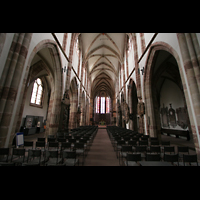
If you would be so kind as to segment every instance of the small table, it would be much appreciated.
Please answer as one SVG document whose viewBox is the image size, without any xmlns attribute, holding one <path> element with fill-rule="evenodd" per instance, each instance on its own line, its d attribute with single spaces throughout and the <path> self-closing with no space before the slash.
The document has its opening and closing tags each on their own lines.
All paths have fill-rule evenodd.
<svg viewBox="0 0 200 200">
<path fill-rule="evenodd" d="M 174 166 L 172 164 L 168 162 L 158 161 L 139 161 L 138 163 L 142 166 Z"/>
</svg>

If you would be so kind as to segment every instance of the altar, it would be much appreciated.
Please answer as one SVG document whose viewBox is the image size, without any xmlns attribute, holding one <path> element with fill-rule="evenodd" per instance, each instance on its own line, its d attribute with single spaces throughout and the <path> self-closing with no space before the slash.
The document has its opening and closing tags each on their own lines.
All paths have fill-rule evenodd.
<svg viewBox="0 0 200 200">
<path fill-rule="evenodd" d="M 103 120 L 102 119 L 99 123 L 99 125 L 106 125 L 106 122 Z"/>
</svg>

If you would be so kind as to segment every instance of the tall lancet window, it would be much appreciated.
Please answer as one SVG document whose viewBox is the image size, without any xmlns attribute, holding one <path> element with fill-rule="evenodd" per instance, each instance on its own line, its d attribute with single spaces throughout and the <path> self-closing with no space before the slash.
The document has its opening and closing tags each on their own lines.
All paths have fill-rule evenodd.
<svg viewBox="0 0 200 200">
<path fill-rule="evenodd" d="M 101 97 L 101 114 L 104 114 L 105 112 L 105 97 Z"/>
<path fill-rule="evenodd" d="M 110 111 L 110 98 L 108 97 L 106 97 L 106 113 L 109 113 Z"/>
<path fill-rule="evenodd" d="M 31 97 L 31 102 L 30 100 L 31 105 L 42 106 L 43 90 L 43 86 L 42 82 L 40 78 L 37 78 L 34 83 Z"/>
<path fill-rule="evenodd" d="M 100 97 L 97 97 L 96 100 L 96 113 L 99 113 L 100 101 Z"/>
</svg>

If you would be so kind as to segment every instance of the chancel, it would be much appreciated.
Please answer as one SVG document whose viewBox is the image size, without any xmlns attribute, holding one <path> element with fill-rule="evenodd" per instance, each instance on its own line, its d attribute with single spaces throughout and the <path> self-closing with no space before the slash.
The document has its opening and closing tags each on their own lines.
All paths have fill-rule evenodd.
<svg viewBox="0 0 200 200">
<path fill-rule="evenodd" d="M 46 166 L 120 166 L 188 166 L 199 165 L 200 161 L 200 81 L 199 77 L 200 71 L 200 33 L 194 33 L 0 33 L 0 165 L 21 166 L 33 165 Z M 21 137 L 19 146 L 18 141 L 19 134 Z"/>
</svg>

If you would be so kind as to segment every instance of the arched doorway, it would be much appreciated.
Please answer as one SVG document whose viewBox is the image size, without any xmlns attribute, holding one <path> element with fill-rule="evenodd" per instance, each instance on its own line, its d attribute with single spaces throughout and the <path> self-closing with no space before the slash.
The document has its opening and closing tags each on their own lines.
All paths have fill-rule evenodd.
<svg viewBox="0 0 200 200">
<path fill-rule="evenodd" d="M 132 79 L 130 79 L 128 93 L 129 99 L 128 97 L 130 109 L 130 126 L 129 126 L 131 130 L 138 131 L 138 127 L 137 110 L 137 106 L 138 102 L 137 91 L 135 83 Z"/>
<path fill-rule="evenodd" d="M 145 70 L 144 84 L 144 88 L 146 111 L 146 124 L 147 134 L 150 134 L 151 137 L 158 137 L 160 140 L 161 134 L 161 128 L 177 130 L 191 130 L 188 114 L 183 85 L 183 80 L 179 66 L 177 60 L 178 59 L 177 55 L 173 50 L 168 48 L 168 45 L 163 46 L 161 45 L 156 45 L 151 47 Z M 184 115 L 184 119 L 179 115 L 180 111 Z M 176 55 L 176 57 L 173 56 Z"/>
<path fill-rule="evenodd" d="M 21 102 L 18 120 L 16 127 L 20 127 L 24 122 L 24 118 L 28 115 L 43 117 L 43 122 L 39 124 L 42 128 L 46 122 L 46 128 L 45 133 L 46 137 L 49 135 L 55 135 L 58 129 L 59 123 L 60 114 L 61 106 L 62 90 L 61 63 L 59 52 L 56 45 L 54 41 L 44 40 L 37 44 L 30 55 L 24 78 L 26 81 L 22 89 L 23 93 L 23 97 Z M 35 107 L 29 103 L 32 94 L 33 88 L 33 84 L 39 77 L 44 85 L 43 104 L 40 108 Z M 34 124 L 31 125 L 34 126 Z"/>
<path fill-rule="evenodd" d="M 78 92 L 77 81 L 75 77 L 74 77 L 71 82 L 70 87 L 69 93 L 70 101 L 70 107 L 69 124 L 69 130 L 72 129 L 77 128 L 78 124 L 76 123 L 78 123 L 76 119 L 77 119 L 78 103 Z"/>
</svg>

